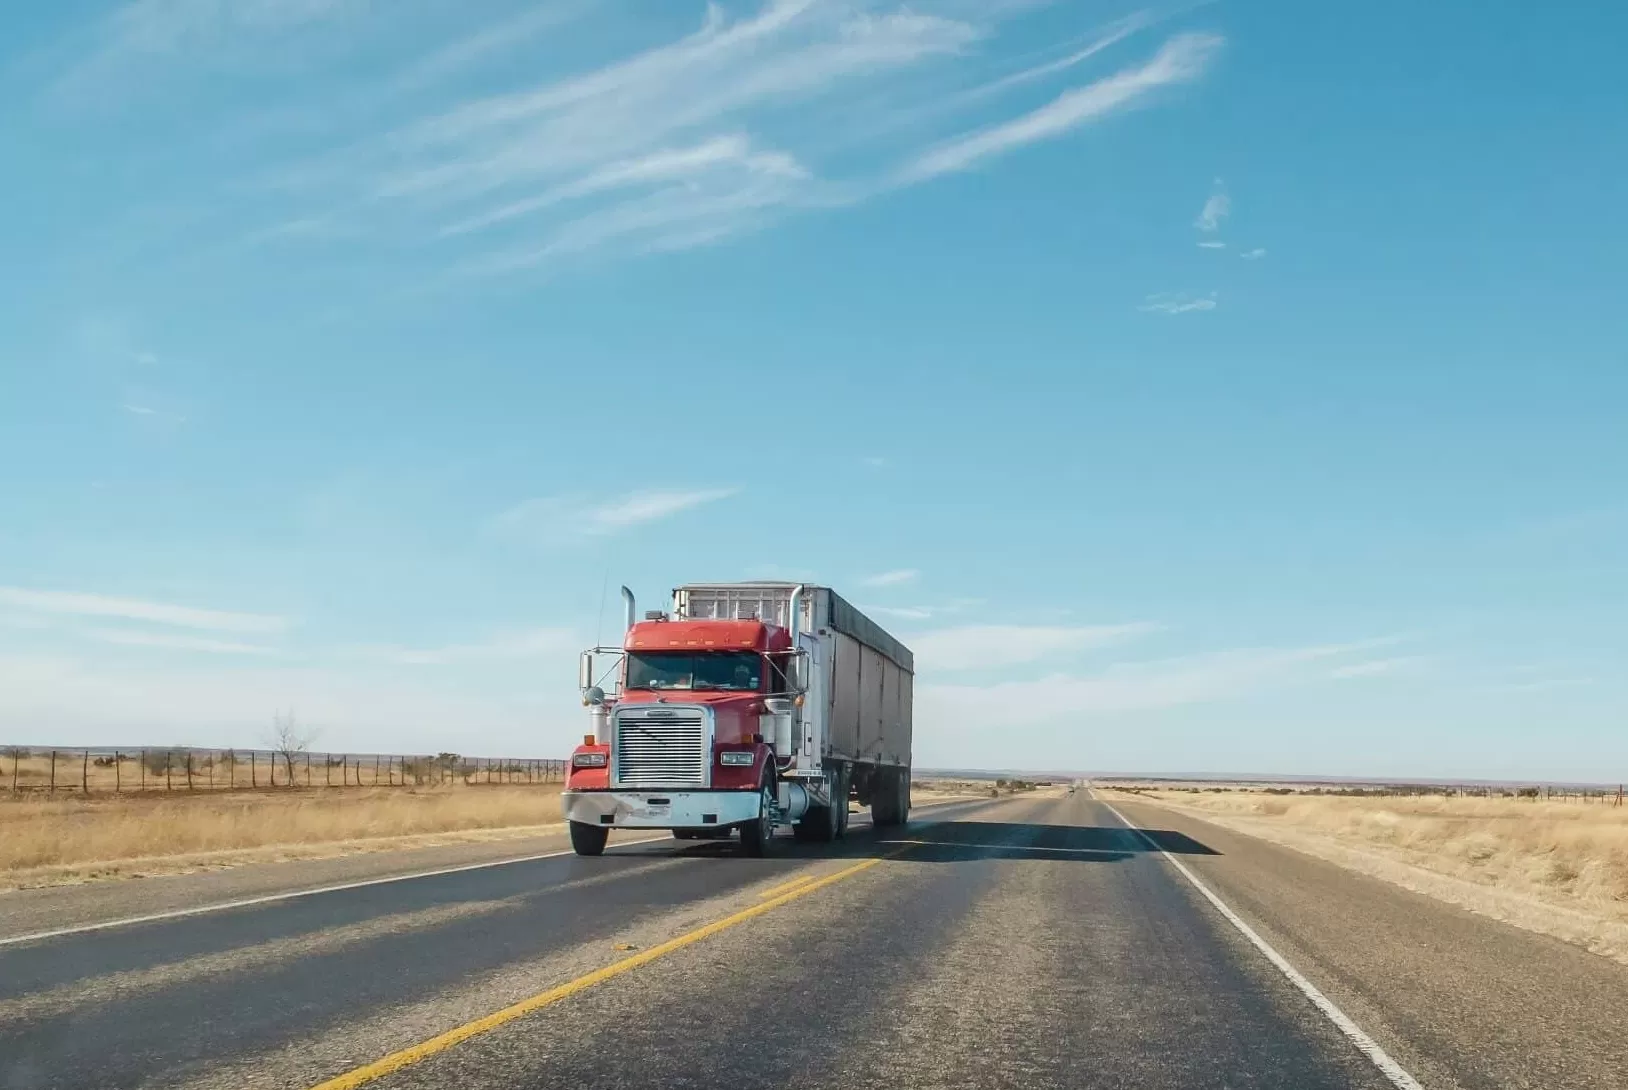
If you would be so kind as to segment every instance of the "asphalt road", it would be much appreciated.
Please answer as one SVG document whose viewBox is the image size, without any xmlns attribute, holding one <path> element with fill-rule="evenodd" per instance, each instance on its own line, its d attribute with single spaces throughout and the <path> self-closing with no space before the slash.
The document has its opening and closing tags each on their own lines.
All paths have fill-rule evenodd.
<svg viewBox="0 0 1628 1090">
<path fill-rule="evenodd" d="M 1397 1084 L 1170 861 L 1175 858 L 1424 1087 L 1628 1086 L 1619 1012 L 1628 1009 L 1628 972 L 1603 960 L 1232 833 L 1148 807 L 1120 807 L 1147 837 L 1085 795 L 941 808 L 884 835 L 860 828 L 836 851 L 783 844 L 776 858 L 745 860 L 718 846 L 667 842 L 618 847 L 599 860 L 558 856 L 0 946 L 0 1088 L 189 1087 L 442 1087 L 1136 1087 L 1386 1088 Z"/>
</svg>

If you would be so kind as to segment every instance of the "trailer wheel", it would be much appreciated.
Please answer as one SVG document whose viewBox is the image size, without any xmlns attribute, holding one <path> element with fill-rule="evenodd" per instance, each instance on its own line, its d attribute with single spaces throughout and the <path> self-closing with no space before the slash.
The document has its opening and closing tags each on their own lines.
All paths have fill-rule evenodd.
<svg viewBox="0 0 1628 1090">
<path fill-rule="evenodd" d="M 766 772 L 760 795 L 760 814 L 755 820 L 744 823 L 740 826 L 742 850 L 748 857 L 763 857 L 775 831 L 774 817 L 776 802 L 772 776 Z"/>
<path fill-rule="evenodd" d="M 851 786 L 851 771 L 848 765 L 843 765 L 839 772 L 837 789 L 833 800 L 837 815 L 836 834 L 837 839 L 844 838 L 848 830 L 849 820 L 849 797 Z"/>
<path fill-rule="evenodd" d="M 573 821 L 569 825 L 570 837 L 573 849 L 578 856 L 589 856 L 594 857 L 602 855 L 607 842 L 609 829 L 603 826 L 599 826 Z"/>
<path fill-rule="evenodd" d="M 899 770 L 877 771 L 877 779 L 872 788 L 872 819 L 874 827 L 881 828 L 901 826 L 908 820 L 909 798 L 909 785 L 908 774 Z"/>
</svg>

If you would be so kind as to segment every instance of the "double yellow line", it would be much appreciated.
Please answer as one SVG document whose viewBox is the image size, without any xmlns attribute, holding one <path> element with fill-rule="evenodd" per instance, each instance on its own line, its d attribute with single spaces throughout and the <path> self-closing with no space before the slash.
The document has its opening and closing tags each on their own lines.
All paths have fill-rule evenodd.
<svg viewBox="0 0 1628 1090">
<path fill-rule="evenodd" d="M 570 981 L 323 1082 L 309 1090 L 354 1090 L 562 1000 L 766 913 L 778 907 L 868 869 L 899 852 L 893 852 L 884 857 L 869 858 L 824 877 L 799 879 L 765 890 L 762 902 Z"/>
</svg>

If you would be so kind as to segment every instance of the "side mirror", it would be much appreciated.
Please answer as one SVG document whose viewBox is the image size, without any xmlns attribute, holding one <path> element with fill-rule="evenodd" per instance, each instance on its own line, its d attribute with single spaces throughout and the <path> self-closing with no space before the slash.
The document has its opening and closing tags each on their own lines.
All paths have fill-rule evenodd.
<svg viewBox="0 0 1628 1090">
<path fill-rule="evenodd" d="M 806 652 L 799 651 L 788 657 L 786 665 L 786 671 L 789 687 L 794 692 L 805 692 L 808 686 L 808 656 Z"/>
<path fill-rule="evenodd" d="M 579 660 L 579 689 L 585 692 L 594 685 L 594 656 L 592 652 L 585 651 L 581 653 Z"/>
</svg>

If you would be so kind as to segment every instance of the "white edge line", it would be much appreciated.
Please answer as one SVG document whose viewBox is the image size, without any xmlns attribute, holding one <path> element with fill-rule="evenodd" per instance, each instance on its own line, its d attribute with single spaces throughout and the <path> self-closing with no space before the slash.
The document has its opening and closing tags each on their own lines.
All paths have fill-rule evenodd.
<svg viewBox="0 0 1628 1090">
<path fill-rule="evenodd" d="M 295 890 L 138 916 L 127 917 L 57 929 L 0 938 L 0 947 L 4 947 L 148 923 L 171 920 L 343 891 L 574 855 L 574 851 L 568 849 L 363 880 Z M 614 847 L 627 847 L 668 841 L 666 835 L 622 842 Z M 928 807 L 967 805 L 956 800 L 924 804 Z"/>
<path fill-rule="evenodd" d="M 15 945 L 134 925 L 189 917 L 233 909 L 262 905 L 324 894 L 561 857 L 574 854 L 572 849 L 502 859 L 276 893 L 167 911 L 0 938 L 0 947 Z M 667 841 L 668 837 L 651 837 L 619 843 L 616 848 Z"/>
<path fill-rule="evenodd" d="M 1093 789 L 1091 796 L 1176 869 L 1230 923 L 1331 1021 L 1379 1070 L 1398 1090 L 1423 1090 L 1422 1086 L 1375 1041 L 1214 893 L 1185 865 L 1159 846 L 1148 834 L 1129 820 L 1112 805 L 1099 797 Z"/>
</svg>

